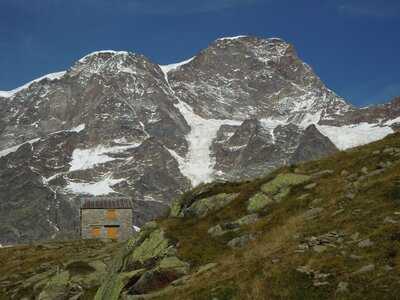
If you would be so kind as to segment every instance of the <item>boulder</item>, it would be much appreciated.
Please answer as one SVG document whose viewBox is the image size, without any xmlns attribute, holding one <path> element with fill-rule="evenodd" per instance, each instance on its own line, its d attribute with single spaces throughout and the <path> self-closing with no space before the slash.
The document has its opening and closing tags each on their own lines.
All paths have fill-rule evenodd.
<svg viewBox="0 0 400 300">
<path fill-rule="evenodd" d="M 130 293 L 142 295 L 140 294 L 146 294 L 163 288 L 180 277 L 176 272 L 170 271 L 151 270 L 145 272 L 140 278 L 133 286 L 130 290 Z"/>
<path fill-rule="evenodd" d="M 201 266 L 200 266 L 195 274 L 196 275 L 198 275 L 208 271 L 216 267 L 217 265 L 217 263 L 208 263 L 208 264 Z"/>
<path fill-rule="evenodd" d="M 247 211 L 251 213 L 258 212 L 265 208 L 267 205 L 273 203 L 273 200 L 262 192 L 259 192 L 249 199 L 247 207 Z"/>
<path fill-rule="evenodd" d="M 221 225 L 219 224 L 213 227 L 212 227 L 208 230 L 208 234 L 209 234 L 214 237 L 222 236 L 223 235 L 229 232 L 235 232 L 239 231 L 240 227 L 240 225 L 235 223 L 226 223 Z"/>
<path fill-rule="evenodd" d="M 369 239 L 365 239 L 367 240 L 360 241 L 358 244 L 359 247 L 362 248 L 367 248 L 372 246 L 375 244 Z"/>
<path fill-rule="evenodd" d="M 305 186 L 304 189 L 309 190 L 314 189 L 317 185 L 317 183 L 313 182 L 315 183 L 311 183 Z"/>
<path fill-rule="evenodd" d="M 169 217 L 184 217 L 186 208 L 187 209 L 194 203 L 199 200 L 207 197 L 215 187 L 221 184 L 220 182 L 214 182 L 207 184 L 202 184 L 198 186 L 189 192 L 188 192 L 173 200 L 170 206 L 170 210 Z"/>
<path fill-rule="evenodd" d="M 68 299 L 68 295 L 70 286 L 69 278 L 70 280 L 70 275 L 68 271 L 64 271 L 57 274 L 50 279 L 46 285 L 43 291 L 39 294 L 38 299 L 41 300 L 59 300 Z"/>
<path fill-rule="evenodd" d="M 161 260 L 157 268 L 157 270 L 162 272 L 167 271 L 171 271 L 180 275 L 185 275 L 189 273 L 189 271 L 190 265 L 187 263 L 181 260 L 177 257 L 176 256 L 172 256 L 170 257 L 166 257 Z"/>
<path fill-rule="evenodd" d="M 313 179 L 317 179 L 332 175 L 334 174 L 334 171 L 332 170 L 324 170 L 317 172 L 311 175 L 312 180 Z"/>
<path fill-rule="evenodd" d="M 141 230 L 144 231 L 149 230 L 147 231 L 152 231 L 158 228 L 158 224 L 154 221 L 151 221 L 146 223 L 142 226 Z"/>
<path fill-rule="evenodd" d="M 212 227 L 208 230 L 208 234 L 209 234 L 214 237 L 216 237 L 224 235 L 227 231 L 223 229 L 221 225 L 219 224 L 217 225 Z"/>
<path fill-rule="evenodd" d="M 318 216 L 323 210 L 323 208 L 317 207 L 315 208 L 313 208 L 309 210 L 304 213 L 303 214 L 303 218 L 308 220 L 311 219 L 312 219 Z"/>
<path fill-rule="evenodd" d="M 375 266 L 374 264 L 371 264 L 364 266 L 357 271 L 352 274 L 355 275 L 371 272 L 375 270 Z"/>
<path fill-rule="evenodd" d="M 259 218 L 257 214 L 249 214 L 251 215 L 247 215 L 233 222 L 234 224 L 238 224 L 239 226 L 250 225 L 256 223 L 259 219 Z"/>
<path fill-rule="evenodd" d="M 348 292 L 348 288 L 349 284 L 348 282 L 339 282 L 338 286 L 336 290 L 336 293 L 344 293 Z"/>
<path fill-rule="evenodd" d="M 106 273 L 106 265 L 101 261 L 83 262 L 85 261 L 75 261 L 67 265 L 67 269 L 70 273 L 71 277 L 70 281 L 75 284 L 80 286 L 86 289 L 94 288 L 100 286 L 103 278 Z"/>
<path fill-rule="evenodd" d="M 123 272 L 118 274 L 116 273 L 113 274 L 108 278 L 107 285 L 103 285 L 96 293 L 95 300 L 101 300 L 105 299 L 110 300 L 116 300 L 120 299 L 120 294 L 123 289 L 130 281 L 134 280 L 138 280 L 146 271 L 145 269 L 140 269 L 130 272 Z"/>
<path fill-rule="evenodd" d="M 169 216 L 173 218 L 175 217 L 176 218 L 181 216 L 181 212 L 182 206 L 180 200 L 181 199 L 175 199 L 171 204 L 170 208 L 170 212 Z"/>
<path fill-rule="evenodd" d="M 152 232 L 149 235 L 139 246 L 134 249 L 129 258 L 131 262 L 137 261 L 143 264 L 148 260 L 153 259 L 164 256 L 167 252 L 170 244 L 169 240 L 164 237 L 164 233 L 162 229 L 157 229 Z"/>
<path fill-rule="evenodd" d="M 184 213 L 183 215 L 200 217 L 201 218 L 206 216 L 210 213 L 218 210 L 224 207 L 230 203 L 236 198 L 238 194 L 231 194 L 222 193 L 209 197 L 201 199 L 193 203 Z"/>
<path fill-rule="evenodd" d="M 307 175 L 288 173 L 284 174 L 280 174 L 270 181 L 261 186 L 261 190 L 266 194 L 272 196 L 276 200 L 281 200 L 285 197 L 290 193 L 291 187 L 307 183 L 311 180 L 311 177 Z"/>
<path fill-rule="evenodd" d="M 245 247 L 249 242 L 255 239 L 253 235 L 249 234 L 248 234 L 235 238 L 228 242 L 228 246 L 234 249 L 239 248 Z"/>
</svg>

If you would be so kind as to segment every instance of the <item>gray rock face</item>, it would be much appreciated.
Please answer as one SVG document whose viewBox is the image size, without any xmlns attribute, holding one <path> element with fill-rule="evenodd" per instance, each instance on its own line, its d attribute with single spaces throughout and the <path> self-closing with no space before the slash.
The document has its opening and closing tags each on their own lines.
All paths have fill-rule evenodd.
<svg viewBox="0 0 400 300">
<path fill-rule="evenodd" d="M 87 55 L 65 72 L 48 75 L 14 91 L 0 94 L 0 216 L 3 221 L 0 227 L 0 244 L 10 244 L 77 233 L 78 209 L 81 202 L 96 195 L 121 194 L 134 199 L 134 224 L 139 226 L 165 212 L 172 200 L 192 186 L 215 179 L 240 179 L 260 175 L 285 164 L 320 157 L 336 150 L 329 138 L 334 125 L 342 126 L 372 120 L 385 120 L 377 125 L 387 128 L 395 128 L 400 111 L 400 103 L 397 99 L 391 104 L 363 110 L 354 108 L 326 87 L 310 67 L 299 59 L 293 46 L 280 39 L 263 39 L 251 37 L 218 39 L 190 61 L 172 66 L 159 66 L 143 56 L 127 52 L 101 51 Z"/>
<path fill-rule="evenodd" d="M 349 108 L 350 106 L 326 88 L 309 66 L 305 64 L 299 59 L 293 46 L 280 39 L 262 39 L 250 37 L 245 37 L 234 39 L 218 39 L 187 64 L 169 74 L 170 82 L 177 95 L 192 106 L 197 114 L 203 117 L 225 119 L 239 119 L 260 118 L 290 114 L 294 118 L 301 118 L 302 113 L 309 112 L 310 107 L 315 111 L 320 108 L 326 108 L 327 113 Z M 307 98 L 314 98 L 314 102 L 308 107 L 302 107 L 302 102 Z M 292 114 L 296 107 L 298 113 Z"/>
<path fill-rule="evenodd" d="M 316 160 L 328 155 L 332 154 L 338 151 L 337 147 L 325 136 L 321 134 L 318 130 L 315 125 L 310 125 L 305 131 L 300 140 L 297 148 L 291 159 L 291 163 L 296 163 L 307 160 Z"/>
</svg>

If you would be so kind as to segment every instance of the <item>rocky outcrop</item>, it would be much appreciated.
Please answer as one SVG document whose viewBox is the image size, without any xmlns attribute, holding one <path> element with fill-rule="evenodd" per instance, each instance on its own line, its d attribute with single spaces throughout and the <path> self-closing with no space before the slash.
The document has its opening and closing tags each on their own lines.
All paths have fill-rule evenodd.
<svg viewBox="0 0 400 300">
<path fill-rule="evenodd" d="M 236 193 L 219 193 L 218 189 L 214 189 L 215 186 L 218 186 L 222 183 L 214 183 L 212 184 L 207 184 L 201 185 L 187 193 L 184 194 L 173 201 L 171 205 L 170 214 L 169 212 L 170 217 L 196 217 L 201 218 L 207 216 L 209 213 L 217 211 L 221 209 L 231 203 L 239 195 Z"/>
<path fill-rule="evenodd" d="M 333 154 L 338 150 L 336 146 L 325 136 L 319 132 L 315 125 L 310 125 L 305 131 L 300 140 L 297 148 L 291 159 L 291 163 L 294 164 L 307 160 L 316 160 L 329 155 Z"/>
<path fill-rule="evenodd" d="M 249 200 L 248 207 L 247 205 L 247 210 L 251 213 L 257 212 L 261 210 L 267 206 L 269 204 L 273 203 L 273 200 L 262 192 L 259 192 L 251 198 Z"/>
<path fill-rule="evenodd" d="M 270 195 L 274 200 L 279 201 L 288 195 L 294 186 L 301 185 L 307 183 L 311 180 L 311 177 L 307 175 L 288 173 L 283 173 L 285 174 L 280 174 L 270 181 L 261 186 L 261 191 L 267 195 Z"/>
<path fill-rule="evenodd" d="M 164 287 L 188 273 L 190 269 L 190 265 L 177 257 L 176 252 L 175 244 L 170 240 L 164 236 L 164 232 L 156 223 L 146 224 L 144 229 L 134 237 L 127 242 L 125 246 L 115 258 L 102 285 L 96 294 L 95 299 L 99 300 L 102 299 L 119 299 L 121 294 L 138 295 L 144 294 L 155 291 Z"/>
</svg>

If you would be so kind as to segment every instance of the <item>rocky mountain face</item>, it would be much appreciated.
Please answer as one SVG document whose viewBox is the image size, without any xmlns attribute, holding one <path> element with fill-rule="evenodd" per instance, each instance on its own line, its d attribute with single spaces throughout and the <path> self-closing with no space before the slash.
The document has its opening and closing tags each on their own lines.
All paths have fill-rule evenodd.
<svg viewBox="0 0 400 300">
<path fill-rule="evenodd" d="M 141 55 L 126 52 L 102 51 L 90 54 L 79 60 L 67 71 L 47 75 L 10 92 L 0 92 L 0 219 L 5 221 L 0 226 L 0 243 L 9 244 L 72 234 L 76 234 L 79 204 L 86 199 L 100 195 L 122 194 L 133 199 L 135 206 L 135 225 L 140 226 L 146 221 L 163 214 L 176 196 L 191 187 L 214 179 L 235 180 L 261 175 L 280 166 L 309 159 L 316 159 L 328 154 L 379 139 L 393 132 L 400 123 L 400 103 L 398 99 L 388 104 L 364 109 L 357 109 L 327 88 L 309 66 L 298 57 L 293 46 L 280 39 L 263 39 L 252 37 L 220 38 L 190 60 L 174 65 L 160 66 Z"/>
</svg>

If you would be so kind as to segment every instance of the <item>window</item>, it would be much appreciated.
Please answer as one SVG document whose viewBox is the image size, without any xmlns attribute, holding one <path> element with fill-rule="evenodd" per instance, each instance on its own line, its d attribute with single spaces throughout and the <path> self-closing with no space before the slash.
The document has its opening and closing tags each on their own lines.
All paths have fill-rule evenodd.
<svg viewBox="0 0 400 300">
<path fill-rule="evenodd" d="M 114 209 L 108 209 L 106 212 L 106 219 L 109 220 L 116 220 L 117 218 L 117 211 Z"/>
<path fill-rule="evenodd" d="M 106 228 L 107 233 L 107 237 L 111 239 L 117 239 L 119 234 L 119 225 L 107 225 L 103 226 Z"/>
<path fill-rule="evenodd" d="M 91 229 L 91 237 L 94 238 L 98 238 L 101 234 L 101 227 L 97 226 L 92 226 Z"/>
</svg>

